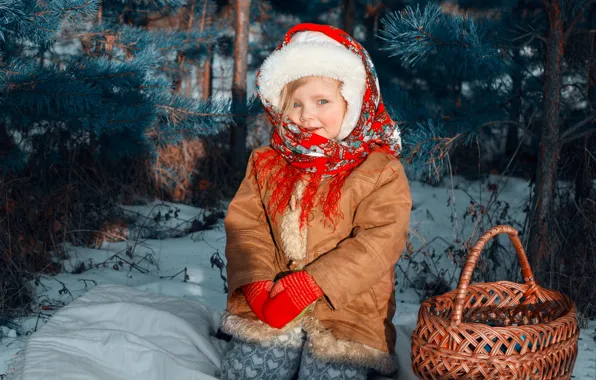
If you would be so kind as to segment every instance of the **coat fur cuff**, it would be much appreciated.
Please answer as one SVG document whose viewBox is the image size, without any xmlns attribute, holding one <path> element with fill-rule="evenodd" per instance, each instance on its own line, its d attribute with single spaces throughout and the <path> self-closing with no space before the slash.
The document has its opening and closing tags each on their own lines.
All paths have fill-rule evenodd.
<svg viewBox="0 0 596 380">
<path fill-rule="evenodd" d="M 238 340 L 255 343 L 268 344 L 279 339 L 284 336 L 292 329 L 304 329 L 307 333 L 307 344 L 310 352 L 316 359 L 328 362 L 347 363 L 373 369 L 384 375 L 389 375 L 397 372 L 398 366 L 397 357 L 391 354 L 357 342 L 337 339 L 332 334 L 330 330 L 325 329 L 321 322 L 313 317 L 308 317 L 292 322 L 281 329 L 276 329 L 271 327 L 259 320 L 253 320 L 237 316 L 225 311 L 222 316 L 220 328 L 225 333 Z M 301 346 L 302 342 L 292 342 L 297 349 Z"/>
<path fill-rule="evenodd" d="M 371 368 L 384 375 L 389 375 L 395 373 L 398 369 L 398 364 L 397 357 L 391 354 L 354 341 L 336 339 L 332 334 L 330 330 L 325 329 L 321 322 L 314 318 L 305 318 L 303 326 L 307 333 L 307 341 L 308 349 L 315 358 L 322 361 L 344 363 Z"/>
<path fill-rule="evenodd" d="M 240 317 L 226 311 L 222 315 L 220 326 L 220 330 L 236 339 L 247 342 L 263 344 L 267 344 L 277 340 L 282 336 L 286 336 L 293 329 L 301 329 L 300 325 L 300 321 L 292 322 L 281 329 L 273 328 L 261 321 Z M 302 342 L 290 342 L 297 348 L 301 347 Z M 287 345 L 288 341 L 283 343 Z"/>
</svg>

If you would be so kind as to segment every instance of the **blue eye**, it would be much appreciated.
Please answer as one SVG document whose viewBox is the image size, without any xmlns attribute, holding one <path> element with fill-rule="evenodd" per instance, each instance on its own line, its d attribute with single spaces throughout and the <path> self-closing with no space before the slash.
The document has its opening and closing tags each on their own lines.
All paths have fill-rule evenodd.
<svg viewBox="0 0 596 380">
<path fill-rule="evenodd" d="M 319 104 L 322 105 L 329 103 L 327 100 L 323 99 L 321 99 L 320 101 L 319 99 Z"/>
<path fill-rule="evenodd" d="M 294 102 L 293 107 L 296 108 L 300 107 L 300 104 L 299 103 L 295 103 Z"/>
</svg>

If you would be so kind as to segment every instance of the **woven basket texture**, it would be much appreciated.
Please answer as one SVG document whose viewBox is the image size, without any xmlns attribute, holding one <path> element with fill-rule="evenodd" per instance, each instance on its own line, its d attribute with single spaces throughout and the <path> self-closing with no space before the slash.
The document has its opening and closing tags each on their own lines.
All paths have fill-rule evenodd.
<svg viewBox="0 0 596 380">
<path fill-rule="evenodd" d="M 412 366 L 415 373 L 420 379 L 521 379 L 525 380 L 552 379 L 570 379 L 577 355 L 579 331 L 575 305 L 571 299 L 559 292 L 543 288 L 536 284 L 527 258 L 516 230 L 510 226 L 500 225 L 493 228 L 481 236 L 469 254 L 456 290 L 423 301 L 419 311 L 417 324 L 411 338 Z M 516 250 L 525 284 L 503 281 L 469 285 L 475 265 L 485 244 L 499 234 L 508 234 Z"/>
</svg>

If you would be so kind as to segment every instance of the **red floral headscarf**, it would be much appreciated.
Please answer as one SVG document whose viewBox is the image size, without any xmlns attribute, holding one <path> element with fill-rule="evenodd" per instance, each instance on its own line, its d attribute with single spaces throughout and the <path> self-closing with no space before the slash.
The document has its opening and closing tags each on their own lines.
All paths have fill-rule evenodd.
<svg viewBox="0 0 596 380">
<path fill-rule="evenodd" d="M 319 202 L 327 221 L 333 222 L 334 226 L 341 215 L 338 207 L 342 187 L 349 174 L 374 150 L 379 150 L 398 157 L 401 146 L 401 141 L 398 126 L 387 114 L 381 97 L 377 75 L 369 55 L 363 47 L 345 32 L 332 26 L 304 23 L 295 26 L 288 31 L 283 42 L 272 54 L 287 48 L 295 34 L 303 32 L 319 32 L 339 43 L 362 62 L 366 79 L 364 83 L 362 103 L 359 116 L 356 109 L 356 122 L 347 131 L 347 136 L 339 141 L 322 137 L 304 130 L 287 118 L 282 120 L 280 107 L 263 95 L 264 91 L 260 83 L 265 62 L 257 74 L 257 92 L 273 126 L 270 144 L 273 149 L 257 155 L 253 163 L 260 186 L 272 187 L 272 197 L 266 208 L 273 221 L 278 213 L 283 215 L 289 204 L 291 196 L 297 181 L 302 179 L 306 184 L 301 202 L 302 210 L 300 217 L 301 227 L 307 223 L 310 210 Z M 321 196 L 316 197 L 321 180 L 329 178 L 330 182 Z M 284 66 L 307 64 L 305 58 L 303 62 L 293 60 Z M 282 80 L 286 83 L 296 79 L 285 75 Z M 329 74 L 318 74 L 314 71 L 311 75 L 324 76 Z M 342 80 L 340 73 L 335 79 Z M 337 67 L 341 62 L 331 63 Z"/>
</svg>

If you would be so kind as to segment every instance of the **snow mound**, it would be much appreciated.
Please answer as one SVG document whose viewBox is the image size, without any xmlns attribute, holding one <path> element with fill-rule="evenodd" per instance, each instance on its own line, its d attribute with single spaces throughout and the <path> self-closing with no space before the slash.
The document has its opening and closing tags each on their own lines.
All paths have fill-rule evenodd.
<svg viewBox="0 0 596 380">
<path fill-rule="evenodd" d="M 135 378 L 148 380 L 175 379 L 201 380 L 206 379 L 215 379 L 219 372 L 220 362 L 226 343 L 215 338 L 220 314 L 196 302 L 176 297 L 158 296 L 129 287 L 117 285 L 99 285 L 83 295 L 56 313 L 50 321 L 28 339 L 12 377 L 16 380 L 60 379 L 65 380 L 97 380 L 101 379 L 124 380 Z"/>
</svg>

